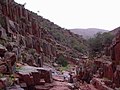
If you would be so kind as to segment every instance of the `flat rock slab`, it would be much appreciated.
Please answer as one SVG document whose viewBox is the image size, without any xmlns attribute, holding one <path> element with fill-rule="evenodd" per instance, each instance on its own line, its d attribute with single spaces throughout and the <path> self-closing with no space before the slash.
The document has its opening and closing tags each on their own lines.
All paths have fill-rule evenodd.
<svg viewBox="0 0 120 90">
<path fill-rule="evenodd" d="M 50 89 L 44 86 L 37 85 L 36 87 L 35 85 L 35 90 L 48 90 Z"/>
<path fill-rule="evenodd" d="M 7 87 L 7 90 L 25 90 L 18 85 L 10 87 Z"/>
<path fill-rule="evenodd" d="M 68 84 L 69 83 L 65 82 L 54 81 L 52 84 L 55 86 L 68 86 Z"/>
<path fill-rule="evenodd" d="M 50 89 L 51 90 L 72 90 L 68 88 L 69 87 L 61 86 L 56 86 Z"/>
<path fill-rule="evenodd" d="M 97 89 L 92 85 L 88 84 L 87 84 L 86 85 L 82 85 L 80 86 L 80 90 L 99 90 Z"/>
<path fill-rule="evenodd" d="M 64 82 L 64 77 L 62 76 L 55 75 L 51 77 L 53 77 L 53 80 L 61 82 Z"/>
<path fill-rule="evenodd" d="M 71 90 L 70 87 L 70 86 L 67 82 L 63 82 L 55 81 L 52 83 L 53 86 L 54 87 L 49 90 Z"/>
</svg>

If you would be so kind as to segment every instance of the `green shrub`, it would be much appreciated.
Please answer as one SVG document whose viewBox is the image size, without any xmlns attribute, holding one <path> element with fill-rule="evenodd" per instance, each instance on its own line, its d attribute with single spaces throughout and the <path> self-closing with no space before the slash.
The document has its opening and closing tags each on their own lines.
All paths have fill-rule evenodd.
<svg viewBox="0 0 120 90">
<path fill-rule="evenodd" d="M 62 55 L 61 55 L 56 59 L 56 63 L 62 65 L 64 67 L 65 67 L 69 64 L 68 63 L 64 56 Z"/>
<path fill-rule="evenodd" d="M 95 37 L 88 39 L 87 44 L 88 42 L 88 48 L 89 54 L 91 57 L 95 57 L 98 53 L 100 54 L 104 49 L 105 45 L 109 46 L 112 42 L 113 36 L 108 32 L 104 33 L 97 33 L 95 36 Z"/>
</svg>

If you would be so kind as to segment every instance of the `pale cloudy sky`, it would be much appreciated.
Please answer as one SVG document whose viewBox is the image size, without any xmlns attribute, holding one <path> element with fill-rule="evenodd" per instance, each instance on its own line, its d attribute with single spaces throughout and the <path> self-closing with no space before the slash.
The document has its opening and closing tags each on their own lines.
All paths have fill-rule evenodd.
<svg viewBox="0 0 120 90">
<path fill-rule="evenodd" d="M 30 10 L 35 12 L 39 11 L 39 13 L 38 14 L 61 26 L 61 27 L 69 29 L 76 28 L 99 28 L 104 29 L 111 30 L 119 26 L 120 26 L 120 0 L 14 0 L 17 2 L 23 4 L 26 2 L 25 8 L 29 9 Z"/>
</svg>

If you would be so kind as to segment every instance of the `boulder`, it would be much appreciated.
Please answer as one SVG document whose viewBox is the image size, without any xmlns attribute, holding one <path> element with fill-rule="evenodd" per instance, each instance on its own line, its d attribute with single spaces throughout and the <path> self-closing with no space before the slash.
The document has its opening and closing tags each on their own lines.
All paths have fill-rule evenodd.
<svg viewBox="0 0 120 90">
<path fill-rule="evenodd" d="M 10 20 L 9 21 L 10 29 L 14 32 L 16 32 L 16 28 L 14 22 Z"/>
<path fill-rule="evenodd" d="M 103 79 L 95 78 L 94 77 L 91 81 L 91 84 L 95 86 L 94 87 L 98 89 L 99 90 L 113 90 L 113 89 L 105 85 L 105 82 L 104 84 Z"/>
<path fill-rule="evenodd" d="M 116 87 L 120 87 L 120 77 L 119 79 L 120 75 L 120 71 L 116 70 L 114 74 L 113 81 L 115 83 Z"/>
<path fill-rule="evenodd" d="M 5 89 L 5 85 L 3 81 L 1 79 L 0 82 L 0 90 L 4 90 Z"/>
<path fill-rule="evenodd" d="M 5 39 L 6 41 L 7 37 L 6 30 L 3 28 L 2 27 L 0 24 L 0 38 Z"/>
<path fill-rule="evenodd" d="M 4 57 L 5 52 L 7 51 L 6 47 L 0 44 L 0 57 Z"/>
<path fill-rule="evenodd" d="M 15 72 L 15 67 L 16 57 L 15 53 L 7 52 L 5 54 L 5 60 L 7 67 L 8 65 L 9 73 L 11 73 Z"/>
<path fill-rule="evenodd" d="M 3 65 L 0 65 L 0 73 L 6 73 L 7 71 L 7 67 L 4 63 Z"/>
<path fill-rule="evenodd" d="M 12 66 L 14 65 L 16 61 L 16 57 L 15 53 L 10 52 L 6 52 L 5 55 L 5 60 L 6 60 L 11 63 L 11 67 Z"/>
</svg>

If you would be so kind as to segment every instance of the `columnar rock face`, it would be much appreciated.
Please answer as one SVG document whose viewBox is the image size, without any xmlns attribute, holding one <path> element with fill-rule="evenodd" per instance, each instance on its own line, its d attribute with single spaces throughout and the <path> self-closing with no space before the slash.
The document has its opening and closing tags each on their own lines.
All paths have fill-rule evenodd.
<svg viewBox="0 0 120 90">
<path fill-rule="evenodd" d="M 0 0 L 0 44 L 6 47 L 8 49 L 6 50 L 1 50 L 0 55 L 1 55 L 0 57 L 4 57 L 4 54 L 6 51 L 15 53 L 16 57 L 16 61 L 26 63 L 29 65 L 40 66 L 42 66 L 44 61 L 47 62 L 53 63 L 59 54 L 63 53 L 65 57 L 69 57 L 70 58 L 65 58 L 69 61 L 75 62 L 76 58 L 79 58 L 81 53 L 80 53 L 76 50 L 72 49 L 72 47 L 62 45 L 62 43 L 56 40 L 49 30 L 45 30 L 47 29 L 41 25 L 41 16 L 39 16 L 35 13 L 24 8 L 24 6 L 16 3 L 14 0 Z M 79 36 L 76 35 L 67 30 L 64 31 L 62 28 L 62 30 L 58 30 L 68 37 L 71 37 L 76 40 L 80 42 L 79 40 L 80 40 Z M 71 41 L 68 40 L 68 42 L 71 42 Z M 57 29 L 57 24 L 56 27 Z M 60 26 L 59 28 L 61 29 Z M 70 43 L 66 43 L 68 44 Z"/>
<path fill-rule="evenodd" d="M 37 54 L 42 55 L 39 57 L 43 57 L 45 56 L 50 59 L 52 59 L 49 57 L 56 57 L 56 42 L 50 34 L 40 26 L 39 20 L 39 16 L 37 14 L 25 9 L 23 5 L 18 4 L 13 1 L 15 0 L 0 0 L 0 26 L 1 24 L 0 33 L 0 37 L 4 39 L 9 39 L 10 42 L 15 42 L 15 43 L 18 49 L 18 47 L 23 47 L 27 49 L 35 49 Z M 20 55 L 22 53 L 19 49 L 18 51 Z"/>
<path fill-rule="evenodd" d="M 113 64 L 113 69 L 114 73 L 113 82 L 117 85 L 115 86 L 120 87 L 120 80 L 119 75 L 120 77 L 120 28 L 117 28 L 117 32 L 118 31 L 113 41 L 113 44 L 111 46 L 111 56 Z"/>
<path fill-rule="evenodd" d="M 120 49 L 120 31 L 119 31 L 114 39 L 113 44 L 111 46 L 111 57 L 113 61 L 116 65 L 119 65 L 120 63 L 120 51 L 119 53 Z"/>
</svg>

